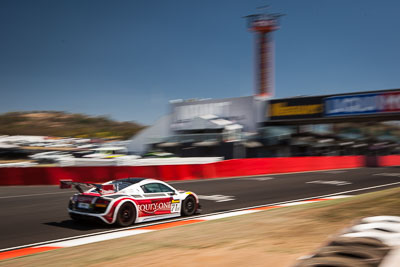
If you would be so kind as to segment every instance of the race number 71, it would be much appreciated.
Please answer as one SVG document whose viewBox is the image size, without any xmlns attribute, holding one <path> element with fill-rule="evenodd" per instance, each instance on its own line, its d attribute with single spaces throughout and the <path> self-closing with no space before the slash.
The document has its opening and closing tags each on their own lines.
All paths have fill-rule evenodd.
<svg viewBox="0 0 400 267">
<path fill-rule="evenodd" d="M 171 210 L 172 214 L 174 212 L 179 212 L 180 208 L 180 203 L 172 203 L 171 206 Z"/>
</svg>

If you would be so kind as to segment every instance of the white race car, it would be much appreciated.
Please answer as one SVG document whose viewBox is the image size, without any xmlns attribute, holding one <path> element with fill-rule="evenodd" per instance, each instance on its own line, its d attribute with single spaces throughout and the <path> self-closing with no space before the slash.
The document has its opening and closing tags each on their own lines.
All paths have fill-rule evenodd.
<svg viewBox="0 0 400 267">
<path fill-rule="evenodd" d="M 144 222 L 181 216 L 189 216 L 194 214 L 200 210 L 199 200 L 196 194 L 192 192 L 176 190 L 166 183 L 155 179 L 139 178 L 125 178 L 107 182 L 103 184 L 74 182 L 70 180 L 60 180 L 60 188 L 70 188 L 73 186 L 80 192 L 71 197 L 68 207 L 68 211 L 72 220 L 91 219 L 99 219 L 108 224 L 115 224 L 126 227 L 134 223 Z M 92 188 L 86 191 L 82 190 L 82 186 L 91 186 Z"/>
</svg>

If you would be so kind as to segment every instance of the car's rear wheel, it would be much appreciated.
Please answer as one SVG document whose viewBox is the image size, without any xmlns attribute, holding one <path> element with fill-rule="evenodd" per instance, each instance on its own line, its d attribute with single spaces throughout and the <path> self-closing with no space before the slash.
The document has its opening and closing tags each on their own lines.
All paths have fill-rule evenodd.
<svg viewBox="0 0 400 267">
<path fill-rule="evenodd" d="M 191 195 L 189 195 L 183 202 L 182 204 L 181 213 L 182 216 L 189 216 L 193 215 L 196 211 L 196 202 L 195 198 Z"/>
<path fill-rule="evenodd" d="M 136 211 L 134 206 L 130 203 L 124 203 L 119 209 L 117 214 L 116 223 L 117 225 L 125 227 L 131 225 L 135 221 L 136 215 Z"/>
</svg>

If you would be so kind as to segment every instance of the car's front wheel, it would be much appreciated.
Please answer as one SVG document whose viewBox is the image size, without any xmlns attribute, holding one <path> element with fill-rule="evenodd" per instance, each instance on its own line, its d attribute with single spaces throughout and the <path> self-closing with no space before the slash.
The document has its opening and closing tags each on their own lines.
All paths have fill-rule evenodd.
<svg viewBox="0 0 400 267">
<path fill-rule="evenodd" d="M 191 195 L 189 195 L 183 202 L 182 204 L 181 213 L 182 216 L 189 216 L 193 215 L 196 211 L 196 202 L 195 198 Z"/>
<path fill-rule="evenodd" d="M 132 204 L 128 202 L 129 203 L 124 203 L 119 209 L 117 214 L 116 223 L 117 225 L 125 227 L 131 225 L 135 220 L 136 216 L 136 212 L 135 208 Z"/>
</svg>

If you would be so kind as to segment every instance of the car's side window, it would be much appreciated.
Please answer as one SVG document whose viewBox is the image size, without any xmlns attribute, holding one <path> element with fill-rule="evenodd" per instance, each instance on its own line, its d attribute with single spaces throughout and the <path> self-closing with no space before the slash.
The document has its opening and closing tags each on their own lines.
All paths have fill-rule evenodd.
<svg viewBox="0 0 400 267">
<path fill-rule="evenodd" d="M 173 192 L 175 191 L 171 188 L 165 185 L 158 183 L 150 183 L 142 186 L 141 187 L 145 194 L 146 193 L 152 193 L 169 192 Z"/>
<path fill-rule="evenodd" d="M 175 191 L 171 188 L 163 184 L 159 184 L 161 192 L 173 192 Z"/>
<path fill-rule="evenodd" d="M 162 192 L 159 187 L 157 183 L 149 183 L 151 184 L 147 184 L 140 187 L 143 189 L 144 193 L 157 193 Z"/>
</svg>

